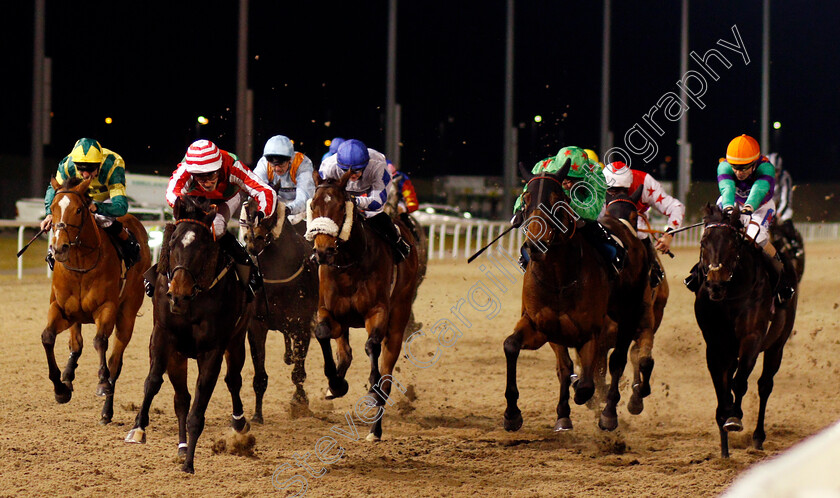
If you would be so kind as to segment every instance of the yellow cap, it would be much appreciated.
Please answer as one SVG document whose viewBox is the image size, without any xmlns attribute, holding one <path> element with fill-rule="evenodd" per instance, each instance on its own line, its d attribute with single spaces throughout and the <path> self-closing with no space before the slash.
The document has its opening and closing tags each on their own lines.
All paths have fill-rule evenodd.
<svg viewBox="0 0 840 498">
<path fill-rule="evenodd" d="M 96 140 L 87 138 L 82 138 L 77 141 L 70 155 L 70 159 L 75 163 L 96 163 L 101 164 L 104 158 L 101 145 Z"/>
</svg>

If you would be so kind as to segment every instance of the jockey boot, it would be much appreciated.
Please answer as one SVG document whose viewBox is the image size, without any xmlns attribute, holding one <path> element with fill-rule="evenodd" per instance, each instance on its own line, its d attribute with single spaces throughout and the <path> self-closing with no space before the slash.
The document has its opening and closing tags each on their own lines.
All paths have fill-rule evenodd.
<svg viewBox="0 0 840 498">
<path fill-rule="evenodd" d="M 703 282 L 703 275 L 700 269 L 700 264 L 698 261 L 692 268 L 689 275 L 684 279 L 684 284 L 690 292 L 696 293 L 700 288 Z"/>
<path fill-rule="evenodd" d="M 56 261 L 53 254 L 52 248 L 50 247 L 45 258 L 45 260 L 47 263 L 51 272 L 54 270 L 55 263 Z"/>
<path fill-rule="evenodd" d="M 393 250 L 394 264 L 398 264 L 405 260 L 410 253 L 410 245 L 402 238 L 398 229 L 391 219 L 386 213 L 382 212 L 366 220 L 371 227 L 391 244 Z"/>
<path fill-rule="evenodd" d="M 652 241 L 652 237 L 648 236 L 644 241 L 648 259 L 650 271 L 650 285 L 652 289 L 657 287 L 665 276 L 663 269 L 662 269 L 656 256 L 656 252 Z"/>
<path fill-rule="evenodd" d="M 774 286 L 775 301 L 776 305 L 781 306 L 791 299 L 795 292 L 795 287 L 796 277 L 795 272 L 788 263 L 787 266 L 769 242 L 761 252 L 766 266 L 770 274 L 770 278 Z M 771 249 L 767 251 L 769 245 Z M 772 255 L 769 251 L 773 251 Z"/>
<path fill-rule="evenodd" d="M 146 295 L 150 298 L 154 296 L 154 292 L 157 275 L 157 263 L 149 268 L 143 275 L 144 281 L 144 287 Z"/>
<path fill-rule="evenodd" d="M 520 249 L 520 257 L 518 261 L 521 268 L 523 272 L 527 270 L 527 266 L 530 261 L 530 254 L 528 248 L 527 243 L 524 243 Z"/>
<path fill-rule="evenodd" d="M 607 261 L 610 265 L 612 271 L 609 273 L 611 278 L 617 277 L 620 273 L 624 266 L 626 251 L 622 244 L 601 225 L 598 221 L 592 220 L 587 220 L 581 229 L 584 236 L 598 251 Z"/>
<path fill-rule="evenodd" d="M 127 270 L 131 268 L 134 264 L 138 262 L 140 255 L 140 247 L 133 234 L 124 228 L 123 224 L 119 220 L 113 219 L 110 225 L 102 227 L 115 243 L 119 253 L 125 264 Z"/>
<path fill-rule="evenodd" d="M 236 272 L 241 286 L 246 290 L 247 300 L 250 303 L 253 299 L 255 294 L 263 286 L 263 280 L 259 270 L 247 252 L 239 243 L 232 233 L 226 231 L 222 237 L 218 239 L 219 244 L 225 253 L 231 257 L 236 265 Z"/>
</svg>

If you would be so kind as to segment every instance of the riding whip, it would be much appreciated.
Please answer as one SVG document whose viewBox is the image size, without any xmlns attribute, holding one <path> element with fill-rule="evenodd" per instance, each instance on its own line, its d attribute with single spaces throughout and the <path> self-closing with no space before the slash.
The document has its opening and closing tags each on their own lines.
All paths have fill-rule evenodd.
<svg viewBox="0 0 840 498">
<path fill-rule="evenodd" d="M 19 257 L 23 254 L 34 241 L 44 233 L 48 231 L 47 230 L 42 228 L 38 233 L 36 233 L 34 237 L 18 252 L 16 256 Z"/>
<path fill-rule="evenodd" d="M 509 232 L 517 226 L 512 225 L 501 233 L 494 239 L 470 257 L 466 262 L 470 263 L 481 254 L 488 248 Z"/>
</svg>

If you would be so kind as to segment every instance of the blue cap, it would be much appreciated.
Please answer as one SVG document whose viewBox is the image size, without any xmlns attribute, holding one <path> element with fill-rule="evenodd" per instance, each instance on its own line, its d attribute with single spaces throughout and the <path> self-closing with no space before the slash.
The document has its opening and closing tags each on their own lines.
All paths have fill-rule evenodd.
<svg viewBox="0 0 840 498">
<path fill-rule="evenodd" d="M 330 144 L 329 149 L 330 154 L 335 154 L 337 151 L 340 145 L 345 142 L 345 139 L 338 137 L 336 137 L 332 139 Z"/>
<path fill-rule="evenodd" d="M 356 139 L 346 140 L 346 141 L 339 146 L 337 153 L 337 165 L 343 170 L 351 169 L 354 170 L 365 168 L 370 160 L 368 150 L 364 143 Z"/>
</svg>

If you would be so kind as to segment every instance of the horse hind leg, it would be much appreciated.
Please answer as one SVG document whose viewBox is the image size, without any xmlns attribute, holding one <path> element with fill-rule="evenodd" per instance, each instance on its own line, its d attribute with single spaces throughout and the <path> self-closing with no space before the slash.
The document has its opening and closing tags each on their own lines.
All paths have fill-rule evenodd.
<svg viewBox="0 0 840 498">
<path fill-rule="evenodd" d="M 306 379 L 305 362 L 311 338 L 309 326 L 309 322 L 305 321 L 293 332 L 295 337 L 292 337 L 294 366 L 291 374 L 291 378 L 296 388 L 294 393 L 290 402 L 290 415 L 294 418 L 312 415 L 309 409 L 309 400 L 303 385 Z"/>
<path fill-rule="evenodd" d="M 778 372 L 782 358 L 782 347 L 775 347 L 775 346 L 765 351 L 762 373 L 758 381 L 759 409 L 756 427 L 752 437 L 754 449 L 763 450 L 763 443 L 766 438 L 764 426 L 765 422 L 765 414 L 767 402 L 774 386 L 774 376 Z"/>
<path fill-rule="evenodd" d="M 75 378 L 75 371 L 78 366 L 78 360 L 81 355 L 83 347 L 83 338 L 81 332 L 81 324 L 75 323 L 69 329 L 71 334 L 69 344 L 70 354 L 66 365 L 61 375 L 61 382 L 65 384 L 70 391 L 73 391 L 73 382 Z"/>
<path fill-rule="evenodd" d="M 570 396 L 571 374 L 573 370 L 573 364 L 567 348 L 554 343 L 550 343 L 551 348 L 553 349 L 556 357 L 557 363 L 556 367 L 558 379 L 560 383 L 560 394 L 556 411 L 557 417 L 554 428 L 555 432 L 572 430 L 573 426 L 570 417 L 570 409 L 569 402 Z"/>
<path fill-rule="evenodd" d="M 655 362 L 652 356 L 653 336 L 653 329 L 645 329 L 640 335 L 637 341 L 634 342 L 631 351 L 631 363 L 633 364 L 634 378 L 632 388 L 632 393 L 628 405 L 628 410 L 631 414 L 638 415 L 643 411 L 644 407 L 643 399 L 651 394 L 651 388 L 650 381 Z"/>
<path fill-rule="evenodd" d="M 190 405 L 191 398 L 187 384 L 187 379 L 188 367 L 186 358 L 177 353 L 170 356 L 167 368 L 167 373 L 174 390 L 174 407 L 178 423 L 179 442 L 176 460 L 179 463 L 183 463 L 186 458 L 188 444 L 187 439 L 186 423 Z"/>
<path fill-rule="evenodd" d="M 244 415 L 244 409 L 240 394 L 242 383 L 241 371 L 245 361 L 245 352 L 244 337 L 240 336 L 233 340 L 225 354 L 225 358 L 227 366 L 227 371 L 224 379 L 230 393 L 232 401 L 232 411 L 231 426 L 237 433 L 246 433 L 250 430 L 250 425 L 247 419 Z"/>
<path fill-rule="evenodd" d="M 114 412 L 113 407 L 115 386 L 122 369 L 124 352 L 133 334 L 133 330 L 136 318 L 136 313 L 127 310 L 121 312 L 116 325 L 116 330 L 114 344 L 109 360 L 108 367 L 110 374 L 108 381 L 112 391 L 106 396 L 101 415 L 100 424 L 105 425 L 111 422 Z"/>
<path fill-rule="evenodd" d="M 94 347 L 99 355 L 100 365 L 98 373 L 99 377 L 99 382 L 95 395 L 105 397 L 113 394 L 113 385 L 110 381 L 110 370 L 106 360 L 109 338 L 112 334 L 116 323 L 116 310 L 114 305 L 109 303 L 104 306 L 107 308 L 102 311 L 96 321 L 97 332 L 94 338 Z"/>
<path fill-rule="evenodd" d="M 376 420 L 372 425 L 366 440 L 371 441 L 377 441 L 381 440 L 382 434 L 382 419 L 384 415 L 386 401 L 389 406 L 394 406 L 395 402 L 389 398 L 392 386 L 395 385 L 404 395 L 407 391 L 406 387 L 393 377 L 392 373 L 401 351 L 403 334 L 402 330 L 391 330 L 388 336 L 384 339 L 383 344 L 381 374 L 376 384 L 372 384 L 371 393 L 372 399 L 375 400 L 375 406 L 381 407 Z"/>
<path fill-rule="evenodd" d="M 599 419 L 599 426 L 602 430 L 611 431 L 615 430 L 618 426 L 617 405 L 620 399 L 619 382 L 626 366 L 628 349 L 630 345 L 630 339 L 626 329 L 624 330 L 620 327 L 617 343 L 609 358 L 609 366 L 611 381 L 607 396 L 606 403 Z"/>
<path fill-rule="evenodd" d="M 265 368 L 265 364 L 267 329 L 265 323 L 252 317 L 247 333 L 252 361 L 254 368 L 253 387 L 255 394 L 255 406 L 252 421 L 260 424 L 264 423 L 262 408 L 263 404 L 264 395 L 267 389 L 268 381 L 268 376 Z"/>
</svg>

